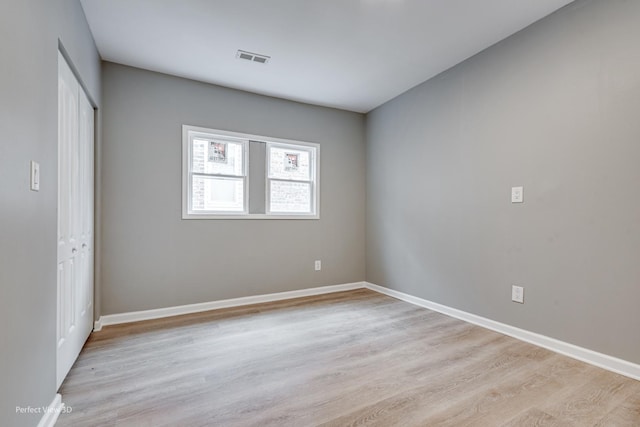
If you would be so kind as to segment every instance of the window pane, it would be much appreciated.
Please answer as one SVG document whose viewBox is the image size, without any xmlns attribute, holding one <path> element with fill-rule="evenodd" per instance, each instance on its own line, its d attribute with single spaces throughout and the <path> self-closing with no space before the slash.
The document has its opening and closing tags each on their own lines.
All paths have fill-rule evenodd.
<svg viewBox="0 0 640 427">
<path fill-rule="evenodd" d="M 243 144 L 233 142 L 198 139 L 194 139 L 192 149 L 192 171 L 195 173 L 220 174 L 227 175 L 244 176 Z"/>
<path fill-rule="evenodd" d="M 199 211 L 244 212 L 244 179 L 193 176 L 192 187 L 192 211 Z"/>
<path fill-rule="evenodd" d="M 300 180 L 310 180 L 311 176 L 311 171 L 310 164 L 312 154 L 308 151 L 277 147 L 269 147 L 269 178 Z"/>
<path fill-rule="evenodd" d="M 311 184 L 294 182 L 278 181 L 270 181 L 270 212 L 293 213 L 311 213 Z"/>
</svg>

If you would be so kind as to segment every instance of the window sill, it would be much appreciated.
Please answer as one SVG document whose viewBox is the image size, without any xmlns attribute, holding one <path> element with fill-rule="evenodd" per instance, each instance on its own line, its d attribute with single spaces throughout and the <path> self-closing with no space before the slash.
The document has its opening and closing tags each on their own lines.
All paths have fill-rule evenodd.
<svg viewBox="0 0 640 427">
<path fill-rule="evenodd" d="M 274 214 L 240 214 L 236 215 L 224 214 L 182 214 L 182 220 L 319 220 L 320 218 L 319 214 L 298 215 Z"/>
</svg>

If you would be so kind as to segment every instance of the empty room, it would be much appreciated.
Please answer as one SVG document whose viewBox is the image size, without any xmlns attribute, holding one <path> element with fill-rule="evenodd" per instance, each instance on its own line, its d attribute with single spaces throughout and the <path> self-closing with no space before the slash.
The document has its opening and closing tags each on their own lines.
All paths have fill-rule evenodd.
<svg viewBox="0 0 640 427">
<path fill-rule="evenodd" d="M 1 0 L 0 5 L 0 331 L 0 427 L 382 426 L 577 427 L 640 426 L 640 199 L 634 189 L 640 178 L 640 0 Z"/>
</svg>

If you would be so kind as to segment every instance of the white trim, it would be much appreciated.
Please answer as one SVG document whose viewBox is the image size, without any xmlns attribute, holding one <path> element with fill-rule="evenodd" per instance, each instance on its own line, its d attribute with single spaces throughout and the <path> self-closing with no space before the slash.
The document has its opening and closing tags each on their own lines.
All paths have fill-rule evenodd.
<svg viewBox="0 0 640 427">
<path fill-rule="evenodd" d="M 336 285 L 223 300 L 157 309 L 101 316 L 94 324 L 94 331 L 99 331 L 106 326 L 155 319 L 214 310 L 290 299 L 346 291 L 364 288 L 425 308 L 483 327 L 584 362 L 640 381 L 640 365 L 549 337 L 512 326 L 401 292 L 367 282 L 356 282 L 347 284 Z"/>
<path fill-rule="evenodd" d="M 555 352 L 636 380 L 640 380 L 640 365 L 621 359 L 565 342 L 479 316 L 388 288 L 365 282 L 365 287 L 369 289 L 421 307 L 429 309 L 515 338 Z"/>
<path fill-rule="evenodd" d="M 299 290 L 245 297 L 179 306 L 101 316 L 96 323 L 101 328 L 94 330 L 99 331 L 104 326 L 106 326 L 148 320 L 207 311 L 276 301 L 339 292 L 365 288 L 365 282 L 357 282 L 353 283 L 327 286 Z"/>
<path fill-rule="evenodd" d="M 283 215 L 274 213 L 272 214 L 250 213 L 248 214 L 227 215 L 219 214 L 192 214 L 191 216 L 181 219 L 186 220 L 205 220 L 209 219 L 216 220 L 289 220 L 293 219 L 298 220 L 319 220 L 319 215 L 313 214 L 297 214 L 293 215 L 283 214 Z"/>
<path fill-rule="evenodd" d="M 205 218 L 222 216 L 236 219 L 244 216 L 249 215 L 249 140 L 225 131 L 219 131 L 212 129 L 207 132 L 205 128 L 201 128 L 185 125 L 182 128 L 183 133 L 182 164 L 182 178 L 183 189 L 182 204 L 183 219 L 190 219 Z M 227 211 L 195 213 L 192 209 L 192 179 L 194 174 L 192 170 L 192 160 L 193 140 L 197 138 L 208 140 L 212 139 L 220 142 L 238 144 L 242 146 L 243 168 L 242 175 L 204 174 L 198 174 L 215 178 L 230 179 L 243 182 L 243 211 Z"/>
<path fill-rule="evenodd" d="M 320 144 L 302 142 L 294 144 L 289 144 L 276 141 L 266 141 L 265 170 L 265 214 L 268 216 L 298 216 L 306 217 L 310 219 L 319 219 L 319 202 L 320 195 L 319 186 L 320 154 Z M 271 183 L 274 181 L 289 182 L 296 182 L 309 184 L 311 196 L 310 206 L 311 210 L 307 213 L 289 213 L 285 212 L 271 211 Z M 289 149 L 301 152 L 305 151 L 309 153 L 310 165 L 310 173 L 309 180 L 305 181 L 291 180 L 271 177 L 271 148 Z"/>
<path fill-rule="evenodd" d="M 56 394 L 53 400 L 48 407 L 44 408 L 44 413 L 37 427 L 54 427 L 55 424 L 63 408 L 63 406 L 61 398 L 62 398 L 61 394 Z"/>
<path fill-rule="evenodd" d="M 207 128 L 189 125 L 182 125 L 182 220 L 244 220 L 248 219 L 269 220 L 278 219 L 315 220 L 320 219 L 320 144 L 306 141 L 293 140 Z M 250 177 L 249 171 L 250 165 L 248 142 L 255 141 L 278 145 L 282 147 L 291 147 L 300 150 L 309 150 L 311 154 L 311 163 L 313 180 L 311 181 L 312 205 L 312 213 L 287 213 L 269 212 L 269 190 L 268 163 L 266 166 L 265 173 L 265 213 L 249 213 L 250 187 L 249 183 Z M 243 177 L 236 177 L 244 179 L 244 202 L 245 212 L 206 212 L 200 213 L 191 211 L 191 174 L 191 139 L 196 136 L 219 139 L 243 144 L 245 169 Z M 268 159 L 268 148 L 264 158 Z"/>
</svg>

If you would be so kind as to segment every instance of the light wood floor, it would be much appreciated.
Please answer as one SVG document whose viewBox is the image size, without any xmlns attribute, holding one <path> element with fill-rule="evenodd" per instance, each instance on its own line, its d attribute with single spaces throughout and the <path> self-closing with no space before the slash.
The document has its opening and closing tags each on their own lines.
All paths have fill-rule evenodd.
<svg viewBox="0 0 640 427">
<path fill-rule="evenodd" d="M 476 326 L 366 290 L 347 292 L 110 327 L 92 335 L 61 389 L 63 400 L 73 411 L 60 416 L 57 426 L 183 426 L 510 426 L 640 426 L 640 383 Z"/>
</svg>

